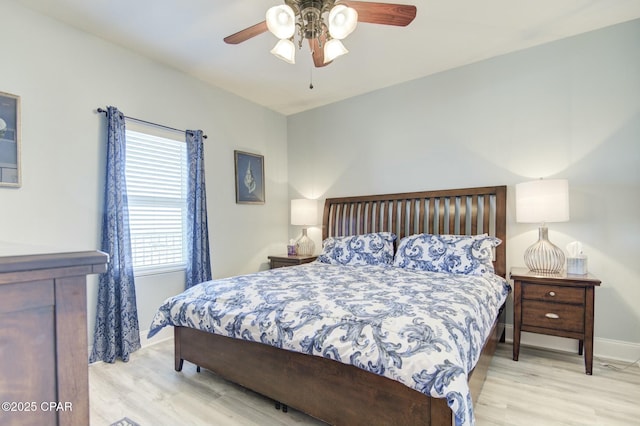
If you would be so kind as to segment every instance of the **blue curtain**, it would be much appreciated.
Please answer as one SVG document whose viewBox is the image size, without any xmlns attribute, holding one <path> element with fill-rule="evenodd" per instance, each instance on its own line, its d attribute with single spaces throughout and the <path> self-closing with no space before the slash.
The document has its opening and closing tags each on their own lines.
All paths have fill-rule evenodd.
<svg viewBox="0 0 640 426">
<path fill-rule="evenodd" d="M 114 107 L 108 107 L 107 112 L 108 127 L 107 132 L 107 165 L 102 226 L 102 251 L 109 254 L 109 262 L 106 273 L 100 275 L 99 281 L 98 300 L 93 347 L 89 362 L 101 361 L 112 363 L 119 357 L 125 362 L 129 360 L 129 354 L 140 348 L 140 339 L 131 251 L 125 171 L 125 151 L 126 143 L 124 115 Z"/>
<path fill-rule="evenodd" d="M 186 288 L 212 279 L 210 260 L 207 217 L 205 177 L 203 149 L 203 134 L 201 130 L 186 130 L 186 139 L 188 160 L 187 207 L 187 249 Z"/>
</svg>

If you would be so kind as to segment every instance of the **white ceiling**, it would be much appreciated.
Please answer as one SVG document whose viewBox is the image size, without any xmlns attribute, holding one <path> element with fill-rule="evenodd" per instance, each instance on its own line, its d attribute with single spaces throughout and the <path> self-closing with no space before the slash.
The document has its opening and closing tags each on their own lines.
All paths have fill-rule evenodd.
<svg viewBox="0 0 640 426">
<path fill-rule="evenodd" d="M 313 68 L 307 43 L 298 52 L 295 65 L 286 64 L 269 53 L 276 41 L 275 36 L 265 33 L 238 45 L 226 45 L 222 38 L 264 20 L 266 9 L 284 1 L 272 0 L 14 0 L 21 4 L 190 74 L 204 81 L 286 115 L 292 114 L 361 94 L 496 56 L 626 21 L 640 18 L 640 0 L 393 0 L 389 2 L 417 5 L 417 17 L 407 28 L 362 23 L 343 43 L 351 52 L 323 68 Z M 309 89 L 311 78 L 314 88 Z"/>
</svg>

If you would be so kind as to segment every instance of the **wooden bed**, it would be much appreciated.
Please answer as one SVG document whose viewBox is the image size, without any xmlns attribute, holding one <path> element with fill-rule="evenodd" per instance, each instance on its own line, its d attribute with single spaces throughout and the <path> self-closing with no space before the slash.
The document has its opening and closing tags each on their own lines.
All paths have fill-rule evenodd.
<svg viewBox="0 0 640 426">
<path fill-rule="evenodd" d="M 432 398 L 393 380 L 330 359 L 283 350 L 268 345 L 231 338 L 184 327 L 175 327 L 175 370 L 180 371 L 185 360 L 210 370 L 229 380 L 328 423 L 338 425 L 453 425 L 453 415 L 445 400 Z M 420 233 L 472 235 L 486 233 L 499 238 L 504 242 L 496 248 L 494 266 L 497 274 L 504 277 L 506 273 L 506 186 L 486 187 L 326 199 L 323 217 L 323 238 L 386 231 L 397 233 L 399 239 L 407 235 Z M 480 360 L 471 374 L 469 382 L 474 403 L 479 394 L 498 341 L 504 341 L 504 308 L 501 312 L 485 345 Z"/>
</svg>

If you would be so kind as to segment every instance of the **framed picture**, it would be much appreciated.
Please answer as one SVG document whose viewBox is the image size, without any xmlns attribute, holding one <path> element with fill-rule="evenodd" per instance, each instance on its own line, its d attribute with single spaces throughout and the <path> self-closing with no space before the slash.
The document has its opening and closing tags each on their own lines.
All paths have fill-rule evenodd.
<svg viewBox="0 0 640 426">
<path fill-rule="evenodd" d="M 264 161 L 264 156 L 240 151 L 234 151 L 235 159 L 235 175 L 236 203 L 243 204 L 265 204 L 265 198 Z"/>
<path fill-rule="evenodd" d="M 19 96 L 6 93 L 0 91 L 0 186 L 17 187 L 21 186 L 20 155 L 20 100 Z"/>
</svg>

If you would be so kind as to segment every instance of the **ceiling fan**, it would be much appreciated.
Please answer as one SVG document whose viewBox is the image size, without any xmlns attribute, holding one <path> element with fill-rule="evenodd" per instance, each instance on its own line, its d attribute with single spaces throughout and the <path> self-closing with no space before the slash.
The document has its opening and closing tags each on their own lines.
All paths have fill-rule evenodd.
<svg viewBox="0 0 640 426">
<path fill-rule="evenodd" d="M 415 6 L 401 4 L 343 0 L 284 0 L 285 4 L 272 7 L 267 11 L 265 20 L 223 39 L 227 44 L 238 44 L 268 31 L 272 32 L 279 40 L 271 53 L 289 63 L 295 63 L 295 46 L 293 42 L 297 38 L 299 50 L 304 39 L 308 40 L 315 67 L 322 67 L 329 64 L 336 58 L 348 52 L 341 41 L 354 30 L 358 22 L 398 26 L 407 26 L 414 20 L 417 11 Z"/>
</svg>

